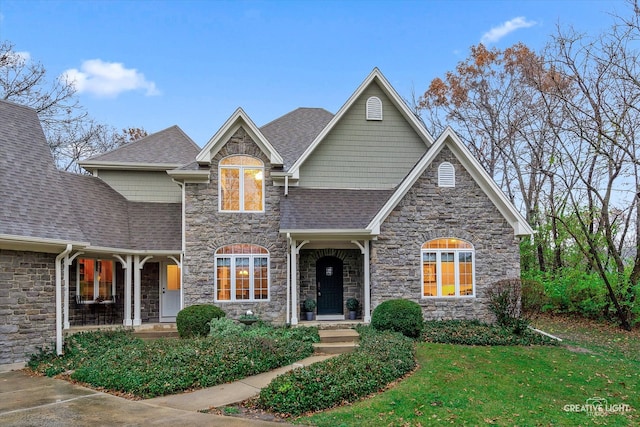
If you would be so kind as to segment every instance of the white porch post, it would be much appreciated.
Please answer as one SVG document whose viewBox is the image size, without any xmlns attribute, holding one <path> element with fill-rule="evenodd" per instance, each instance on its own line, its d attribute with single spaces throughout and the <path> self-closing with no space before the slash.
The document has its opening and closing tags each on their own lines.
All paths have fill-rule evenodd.
<svg viewBox="0 0 640 427">
<path fill-rule="evenodd" d="M 69 269 L 72 263 L 79 255 L 83 254 L 83 252 L 78 252 L 71 257 L 67 255 L 64 259 L 64 270 L 63 274 L 64 286 L 64 328 L 65 330 L 70 328 L 69 315 L 69 309 L 70 311 L 69 302 L 69 294 L 70 290 L 69 277 Z"/>
<path fill-rule="evenodd" d="M 371 312 L 370 308 L 371 304 L 370 297 L 370 241 L 365 239 L 364 244 L 364 249 L 363 253 L 364 261 L 364 308 L 363 312 L 364 322 L 367 323 L 371 323 Z"/>
<path fill-rule="evenodd" d="M 291 325 L 296 325 L 298 324 L 297 291 L 297 251 L 296 240 L 292 238 L 290 247 L 291 267 Z"/>
<path fill-rule="evenodd" d="M 134 289 L 133 301 L 134 303 L 133 326 L 137 326 L 141 325 L 141 271 L 142 267 L 140 263 L 140 256 L 135 254 L 134 259 L 134 281 L 133 285 Z"/>
<path fill-rule="evenodd" d="M 132 294 L 132 272 L 130 267 L 132 263 L 132 256 L 127 254 L 125 259 L 118 255 L 113 255 L 122 265 L 124 272 L 125 281 L 124 292 L 124 305 L 123 326 L 132 326 L 131 300 Z"/>
<path fill-rule="evenodd" d="M 364 271 L 364 296 L 363 315 L 363 319 L 365 323 L 371 323 L 370 304 L 370 240 L 364 240 L 361 245 L 360 242 L 352 239 L 352 243 L 359 247 L 363 255 Z"/>
</svg>

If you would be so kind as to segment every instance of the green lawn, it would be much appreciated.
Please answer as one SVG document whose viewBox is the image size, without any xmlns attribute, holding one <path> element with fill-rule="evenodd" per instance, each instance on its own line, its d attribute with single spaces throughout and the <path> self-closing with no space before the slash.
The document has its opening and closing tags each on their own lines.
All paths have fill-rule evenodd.
<svg viewBox="0 0 640 427">
<path fill-rule="evenodd" d="M 586 341 L 577 334 L 571 335 L 571 350 L 566 347 L 534 346 L 530 347 L 510 346 L 485 347 L 422 343 L 418 345 L 417 357 L 420 368 L 411 376 L 384 393 L 358 403 L 296 420 L 302 424 L 325 426 L 415 426 L 440 425 L 517 425 L 521 426 L 552 425 L 560 426 L 589 425 L 627 426 L 640 424 L 640 363 L 638 353 L 630 354 L 640 342 L 635 334 L 605 329 L 591 333 L 592 339 Z M 591 398 L 604 398 L 613 409 L 620 410 L 622 404 L 631 406 L 632 411 L 611 413 L 605 416 L 591 416 L 584 412 L 567 412 L 564 405 L 585 405 Z M 551 322 L 545 325 L 560 334 L 563 327 L 561 322 L 557 328 Z M 624 343 L 623 350 L 611 343 Z M 577 348 L 584 342 L 586 346 Z"/>
</svg>

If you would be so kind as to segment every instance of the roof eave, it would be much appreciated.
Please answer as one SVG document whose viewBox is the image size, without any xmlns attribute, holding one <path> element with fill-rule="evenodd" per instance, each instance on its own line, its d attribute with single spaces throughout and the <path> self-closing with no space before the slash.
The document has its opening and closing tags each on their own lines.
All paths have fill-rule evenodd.
<svg viewBox="0 0 640 427">
<path fill-rule="evenodd" d="M 369 229 L 280 229 L 280 234 L 287 235 L 297 240 L 304 240 L 306 239 L 315 241 L 328 240 L 341 240 L 364 239 L 375 239 L 378 234 Z"/>
<path fill-rule="evenodd" d="M 188 170 L 177 170 L 167 170 L 166 172 L 172 179 L 183 182 L 194 183 L 209 183 L 209 171 L 205 170 L 200 171 Z"/>
<path fill-rule="evenodd" d="M 4 234 L 0 234 L 0 248 L 4 249 L 51 253 L 57 253 L 62 251 L 68 244 L 72 244 L 77 249 L 84 248 L 90 244 L 87 242 L 73 241 L 58 239 L 41 238 L 35 237 Z"/>
<path fill-rule="evenodd" d="M 162 171 L 178 168 L 182 166 L 182 164 L 175 163 L 171 164 L 165 163 L 146 163 L 124 162 L 91 161 L 81 161 L 77 164 L 87 170 L 93 170 L 97 169 L 108 170 L 129 170 Z"/>
</svg>

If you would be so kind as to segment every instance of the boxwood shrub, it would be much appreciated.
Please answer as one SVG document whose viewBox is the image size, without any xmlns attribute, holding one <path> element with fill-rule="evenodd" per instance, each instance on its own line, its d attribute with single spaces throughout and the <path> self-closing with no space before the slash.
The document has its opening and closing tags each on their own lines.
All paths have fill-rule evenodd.
<svg viewBox="0 0 640 427">
<path fill-rule="evenodd" d="M 384 301 L 375 308 L 372 314 L 371 325 L 378 330 L 387 330 L 399 332 L 408 337 L 415 338 L 419 338 L 422 334 L 424 319 L 420 305 L 413 301 L 401 299 Z"/>
<path fill-rule="evenodd" d="M 374 392 L 382 390 L 385 386 L 409 372 L 416 366 L 414 342 L 398 333 L 376 331 L 369 327 L 363 327 L 359 329 L 361 336 L 360 346 L 355 352 L 340 355 L 327 360 L 288 372 L 274 379 L 267 387 L 262 389 L 257 400 L 258 406 L 276 413 L 291 416 L 298 416 L 306 412 L 327 409 L 345 402 L 353 402 Z"/>
<path fill-rule="evenodd" d="M 176 317 L 176 324 L 178 333 L 181 338 L 204 337 L 208 335 L 210 330 L 209 323 L 212 319 L 224 317 L 225 315 L 224 311 L 218 307 L 211 305 L 202 304 L 189 306 L 181 310 Z"/>
</svg>

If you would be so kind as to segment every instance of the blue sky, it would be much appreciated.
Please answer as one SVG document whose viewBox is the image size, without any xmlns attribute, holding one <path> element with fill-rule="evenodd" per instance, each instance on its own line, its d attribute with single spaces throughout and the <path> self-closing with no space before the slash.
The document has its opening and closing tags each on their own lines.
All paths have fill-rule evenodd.
<svg viewBox="0 0 640 427">
<path fill-rule="evenodd" d="M 490 1 L 363 1 L 150 1 L 68 1 L 0 0 L 0 40 L 13 41 L 16 50 L 43 64 L 52 78 L 64 74 L 75 78 L 81 103 L 96 121 L 117 127 L 144 127 L 150 134 L 176 124 L 202 147 L 238 106 L 242 107 L 259 127 L 298 107 L 321 107 L 335 113 L 374 67 L 378 67 L 404 99 L 423 93 L 433 78 L 441 76 L 468 55 L 469 47 L 483 41 L 489 46 L 504 48 L 520 41 L 535 49 L 542 48 L 557 25 L 572 26 L 581 32 L 596 34 L 612 24 L 612 13 L 628 15 L 628 6 L 622 0 Z"/>
</svg>

